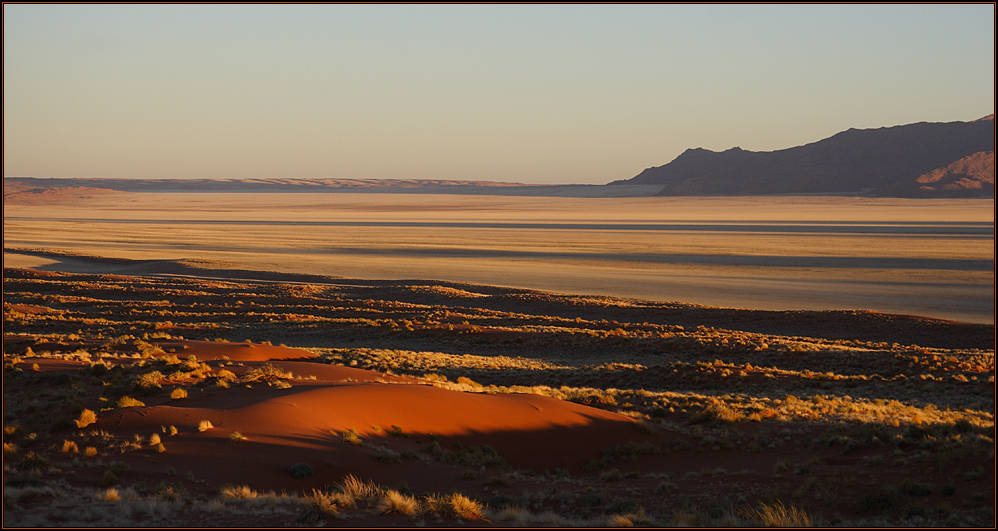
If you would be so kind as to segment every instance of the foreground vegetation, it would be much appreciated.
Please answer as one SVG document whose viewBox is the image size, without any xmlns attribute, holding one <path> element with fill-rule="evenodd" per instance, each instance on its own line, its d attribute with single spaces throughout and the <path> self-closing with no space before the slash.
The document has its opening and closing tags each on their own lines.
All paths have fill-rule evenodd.
<svg viewBox="0 0 998 531">
<path fill-rule="evenodd" d="M 4 525 L 161 525 L 180 521 L 188 525 L 350 525 L 350 519 L 376 515 L 413 524 L 455 525 L 469 520 L 500 525 L 907 525 L 994 526 L 994 326 L 954 324 L 860 312 L 750 312 L 461 285 L 293 283 L 81 275 L 4 270 Z M 480 393 L 534 393 L 617 412 L 638 420 L 647 442 L 607 448 L 578 470 L 516 470 L 489 451 L 404 440 L 405 426 L 381 427 L 392 444 L 375 444 L 348 430 L 339 434 L 341 444 L 354 446 L 391 468 L 410 461 L 434 463 L 454 472 L 449 489 L 418 492 L 404 484 L 389 487 L 350 475 L 321 488 L 273 493 L 265 486 L 209 484 L 192 472 L 159 483 L 137 476 L 124 462 L 136 455 L 168 454 L 177 425 L 131 439 L 91 428 L 98 417 L 123 408 L 183 401 L 196 394 L 256 385 L 279 390 L 305 384 L 305 378 L 273 365 L 197 359 L 164 344 L 177 339 L 284 344 L 316 354 L 312 361 L 422 378 L 444 388 Z M 289 477 L 309 477 L 310 463 L 289 463 Z M 226 435 L 232 445 L 252 443 L 236 430 Z M 205 420 L 180 431 L 218 429 Z"/>
</svg>

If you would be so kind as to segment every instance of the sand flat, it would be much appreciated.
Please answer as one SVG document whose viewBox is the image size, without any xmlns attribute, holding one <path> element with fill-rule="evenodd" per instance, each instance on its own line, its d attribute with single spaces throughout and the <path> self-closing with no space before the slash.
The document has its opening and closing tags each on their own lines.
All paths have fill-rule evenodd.
<svg viewBox="0 0 998 531">
<path fill-rule="evenodd" d="M 57 249 L 129 259 L 196 259 L 223 262 L 229 267 L 377 279 L 436 279 L 725 306 L 770 309 L 868 309 L 980 322 L 994 322 L 994 200 L 923 200 L 823 197 L 681 198 L 560 198 L 362 193 L 336 194 L 158 194 L 121 194 L 54 206 L 5 204 L 4 247 Z M 25 258 L 5 254 L 5 263 L 24 264 Z M 39 267 L 57 270 L 61 264 L 39 263 Z"/>
</svg>

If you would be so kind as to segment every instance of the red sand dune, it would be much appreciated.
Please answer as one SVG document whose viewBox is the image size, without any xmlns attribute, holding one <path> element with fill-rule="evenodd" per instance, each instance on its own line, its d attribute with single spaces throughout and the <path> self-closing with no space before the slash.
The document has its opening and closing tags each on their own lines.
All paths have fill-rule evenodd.
<svg viewBox="0 0 998 531">
<path fill-rule="evenodd" d="M 175 425 L 180 432 L 174 437 L 162 436 L 166 452 L 159 453 L 149 447 L 122 455 L 138 476 L 167 479 L 167 470 L 183 474 L 189 471 L 212 486 L 227 483 L 246 484 L 258 489 L 296 490 L 333 484 L 350 473 L 391 485 L 404 481 L 418 489 L 446 489 L 462 471 L 476 466 L 455 467 L 431 460 L 407 459 L 398 464 L 378 461 L 378 447 L 394 451 L 415 450 L 428 457 L 427 448 L 434 439 L 451 452 L 470 446 L 490 446 L 515 469 L 553 470 L 558 467 L 577 472 L 587 463 L 600 457 L 600 449 L 649 437 L 636 430 L 632 418 L 583 405 L 532 394 L 490 394 L 461 392 L 431 386 L 422 380 L 354 368 L 303 361 L 271 361 L 300 379 L 291 379 L 292 387 L 283 390 L 260 381 L 249 386 L 236 382 L 225 389 L 210 386 L 192 389 L 186 399 L 169 401 L 161 391 L 143 407 L 116 409 L 100 414 L 95 428 L 128 438 L 162 433 L 162 426 Z M 284 347 L 187 341 L 160 341 L 162 347 L 189 345 L 182 353 L 204 359 L 225 354 L 232 360 L 245 360 L 225 367 L 238 375 L 266 363 L 256 360 L 270 353 L 301 359 L 303 351 Z M 316 475 L 303 479 L 293 478 L 287 468 L 302 461 L 314 467 Z M 362 437 L 365 444 L 358 447 L 344 442 L 338 434 L 352 429 Z M 197 427 L 202 420 L 209 420 L 214 427 L 201 433 Z M 401 427 L 404 437 L 388 435 L 391 426 Z M 246 440 L 234 441 L 229 437 L 237 430 Z"/>
</svg>

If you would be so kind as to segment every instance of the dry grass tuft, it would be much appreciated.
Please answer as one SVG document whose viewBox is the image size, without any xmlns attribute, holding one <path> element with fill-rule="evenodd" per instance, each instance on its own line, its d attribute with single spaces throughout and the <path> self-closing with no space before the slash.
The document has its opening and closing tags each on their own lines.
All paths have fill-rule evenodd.
<svg viewBox="0 0 998 531">
<path fill-rule="evenodd" d="M 263 382 L 265 381 L 270 382 L 283 379 L 292 379 L 294 374 L 269 363 L 259 367 L 252 369 L 244 374 L 242 381 L 246 383 Z"/>
<path fill-rule="evenodd" d="M 388 489 L 383 492 L 378 508 L 379 513 L 384 514 L 395 513 L 407 516 L 413 516 L 419 511 L 419 502 L 414 498 L 393 489 Z"/>
<path fill-rule="evenodd" d="M 180 388 L 176 388 L 170 393 L 170 398 L 176 400 L 187 398 L 188 394 L 187 390 Z"/>
<path fill-rule="evenodd" d="M 475 520 L 484 518 L 483 507 L 481 503 L 462 494 L 458 493 L 452 493 L 448 498 L 448 503 L 454 515 L 460 518 Z"/>
<path fill-rule="evenodd" d="M 64 440 L 61 452 L 64 453 L 72 453 L 76 454 L 80 451 L 76 442 L 68 440 Z"/>
<path fill-rule="evenodd" d="M 93 410 L 85 409 L 81 413 L 79 419 L 76 420 L 75 423 L 78 428 L 83 428 L 95 423 L 97 419 L 96 414 Z"/>
<path fill-rule="evenodd" d="M 199 422 L 198 426 L 198 430 L 199 432 L 203 432 L 213 428 L 215 427 L 212 424 L 209 420 L 203 420 Z"/>
<path fill-rule="evenodd" d="M 762 525 L 766 527 L 812 527 L 813 523 L 810 517 L 802 510 L 792 506 L 788 508 L 784 506 L 782 502 L 778 501 L 772 505 L 761 504 L 759 509 L 753 511 L 748 515 L 751 519 L 757 521 Z"/>
<path fill-rule="evenodd" d="M 98 492 L 98 498 L 100 501 L 113 502 L 120 501 L 121 497 L 120 493 L 117 489 L 112 487 L 102 491 Z"/>
<path fill-rule="evenodd" d="M 341 493 L 355 500 L 368 500 L 379 497 L 381 489 L 371 481 L 363 481 L 359 479 L 351 474 L 345 477 L 343 481 L 339 486 Z"/>
<path fill-rule="evenodd" d="M 305 524 L 314 524 L 324 519 L 337 517 L 339 513 L 336 499 L 332 496 L 320 490 L 313 490 L 311 494 L 305 496 L 303 500 L 304 506 L 296 519 L 296 523 Z"/>
<path fill-rule="evenodd" d="M 146 405 L 142 402 L 128 396 L 122 396 L 117 402 L 117 406 L 121 408 L 136 407 L 141 407 Z"/>
<path fill-rule="evenodd" d="M 360 436 L 353 427 L 347 430 L 339 433 L 342 441 L 349 444 L 353 445 L 358 446 L 362 444 L 362 440 Z"/>
<path fill-rule="evenodd" d="M 248 499 L 257 497 L 258 493 L 246 485 L 235 486 L 231 485 L 225 485 L 220 490 L 220 494 L 223 499 Z"/>
</svg>

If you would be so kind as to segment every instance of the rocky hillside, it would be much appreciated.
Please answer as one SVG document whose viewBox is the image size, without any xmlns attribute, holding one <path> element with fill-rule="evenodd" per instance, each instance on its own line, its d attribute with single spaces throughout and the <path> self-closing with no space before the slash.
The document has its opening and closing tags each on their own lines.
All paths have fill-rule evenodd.
<svg viewBox="0 0 998 531">
<path fill-rule="evenodd" d="M 993 197 L 995 133 L 994 114 L 972 122 L 920 123 L 874 129 L 850 129 L 818 142 L 771 152 L 755 152 L 734 148 L 719 153 L 699 148 L 688 150 L 666 165 L 649 168 L 634 178 L 610 184 L 664 185 L 660 195 L 747 195 L 770 194 L 848 194 L 911 197 Z"/>
</svg>

